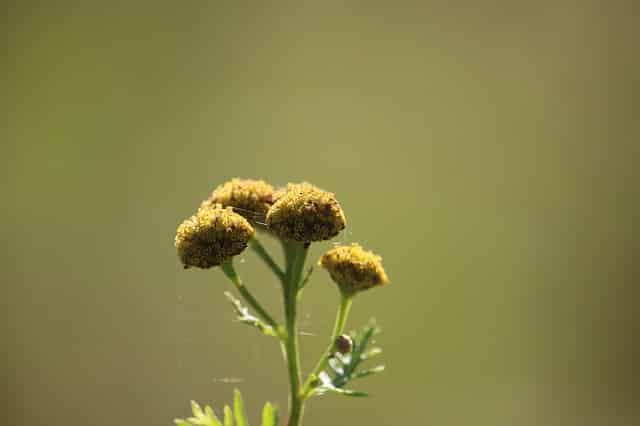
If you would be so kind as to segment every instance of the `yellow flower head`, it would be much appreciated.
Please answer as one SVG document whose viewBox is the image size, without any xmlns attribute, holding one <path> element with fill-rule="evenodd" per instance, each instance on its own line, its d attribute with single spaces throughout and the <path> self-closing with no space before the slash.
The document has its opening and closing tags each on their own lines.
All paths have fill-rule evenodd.
<svg viewBox="0 0 640 426">
<path fill-rule="evenodd" d="M 273 203 L 274 188 L 263 180 L 256 180 L 235 178 L 230 181 L 223 183 L 215 189 L 209 198 L 202 202 L 201 207 L 208 207 L 216 204 L 220 204 L 225 207 L 234 207 L 234 211 L 241 215 L 251 222 L 262 222 L 268 210 Z"/>
<path fill-rule="evenodd" d="M 308 183 L 289 184 L 284 193 L 279 193 L 277 199 L 267 213 L 266 221 L 267 225 L 272 232 L 284 240 L 294 240 L 304 242 L 327 240 L 332 238 L 345 228 L 346 221 L 344 213 L 334 194 L 320 189 Z"/>
<path fill-rule="evenodd" d="M 353 244 L 348 246 L 340 246 L 332 249 L 325 253 L 320 259 L 319 264 L 327 270 L 333 280 L 344 294 L 351 295 L 367 289 L 388 284 L 389 280 L 382 266 L 381 257 L 369 251 L 365 251 L 359 244 Z"/>
<path fill-rule="evenodd" d="M 180 259 L 186 268 L 193 266 L 204 269 L 219 265 L 242 252 L 247 246 L 249 241 L 256 232 L 246 219 L 236 213 L 230 208 L 225 208 L 218 204 L 207 207 L 201 207 L 196 214 L 187 219 L 178 227 L 175 239 L 175 245 Z"/>
</svg>

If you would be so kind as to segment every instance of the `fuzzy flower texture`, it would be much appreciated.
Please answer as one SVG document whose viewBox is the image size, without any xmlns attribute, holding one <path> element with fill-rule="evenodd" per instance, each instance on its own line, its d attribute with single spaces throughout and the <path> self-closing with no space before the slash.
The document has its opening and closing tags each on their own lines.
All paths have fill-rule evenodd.
<svg viewBox="0 0 640 426">
<path fill-rule="evenodd" d="M 178 250 L 178 254 L 185 268 L 196 267 L 204 269 L 219 265 L 242 252 L 247 246 L 250 239 L 254 236 L 255 232 L 253 228 L 246 219 L 236 213 L 230 208 L 225 208 L 218 204 L 210 206 L 201 207 L 196 214 L 185 220 L 178 228 L 175 240 L 175 246 Z"/>
<path fill-rule="evenodd" d="M 365 251 L 359 244 L 353 244 L 349 246 L 340 246 L 330 250 L 321 257 L 319 264 L 327 270 L 334 281 L 345 295 L 349 295 L 378 286 L 384 286 L 390 282 L 382 266 L 381 257 L 369 251 Z"/>
<path fill-rule="evenodd" d="M 274 188 L 263 180 L 240 179 L 236 178 L 222 184 L 215 189 L 209 198 L 202 202 L 201 207 L 209 207 L 216 204 L 220 204 L 225 207 L 233 207 L 235 212 L 241 215 L 251 222 L 255 224 L 263 221 L 274 200 Z"/>
<path fill-rule="evenodd" d="M 308 183 L 290 184 L 269 210 L 266 217 L 266 222 L 269 229 L 282 239 L 306 242 L 318 241 L 331 239 L 346 227 L 346 219 L 344 213 L 334 194 L 320 189 Z"/>
<path fill-rule="evenodd" d="M 309 183 L 289 184 L 284 188 L 276 189 L 265 181 L 235 178 L 218 186 L 209 197 L 202 202 L 196 214 L 187 219 L 179 226 L 175 240 L 179 257 L 185 267 L 209 268 L 220 265 L 243 251 L 255 234 L 253 226 L 260 225 L 266 226 L 268 233 L 284 242 L 293 241 L 306 243 L 331 239 L 346 227 L 346 217 L 334 194 L 323 190 Z M 356 244 L 333 248 L 323 255 L 318 264 L 325 267 L 344 295 L 352 295 L 360 291 L 387 284 L 389 280 L 382 266 L 380 257 Z"/>
</svg>

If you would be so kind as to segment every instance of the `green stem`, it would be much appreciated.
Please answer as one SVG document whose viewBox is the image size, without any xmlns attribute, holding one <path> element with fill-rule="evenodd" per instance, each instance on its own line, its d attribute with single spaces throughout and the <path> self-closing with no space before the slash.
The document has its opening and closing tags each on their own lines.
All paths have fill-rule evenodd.
<svg viewBox="0 0 640 426">
<path fill-rule="evenodd" d="M 353 297 L 354 296 L 342 294 L 341 297 L 341 302 L 337 313 L 333 331 L 328 347 L 323 353 L 317 364 L 308 377 L 303 387 L 301 394 L 303 401 L 312 395 L 314 382 L 317 378 L 322 370 L 326 369 L 330 356 L 334 350 L 334 345 L 337 337 L 343 333 L 352 303 Z"/>
<path fill-rule="evenodd" d="M 234 267 L 231 260 L 222 264 L 221 268 L 227 277 L 232 281 L 239 292 L 244 299 L 257 313 L 263 320 L 277 332 L 279 329 L 277 322 L 272 318 L 243 284 Z"/>
<path fill-rule="evenodd" d="M 286 259 L 287 267 L 285 275 L 285 285 L 283 290 L 284 294 L 286 329 L 286 338 L 284 345 L 289 376 L 290 391 L 289 406 L 290 410 L 288 426 L 300 426 L 303 413 L 303 404 L 304 400 L 301 396 L 301 377 L 298 344 L 298 336 L 296 320 L 297 310 L 297 297 L 303 269 L 308 250 L 302 243 L 288 242 L 285 246 Z"/>
<path fill-rule="evenodd" d="M 258 239 L 255 237 L 250 240 L 250 246 L 254 251 L 265 263 L 279 279 L 283 283 L 285 279 L 285 274 L 282 270 L 273 259 Z"/>
</svg>

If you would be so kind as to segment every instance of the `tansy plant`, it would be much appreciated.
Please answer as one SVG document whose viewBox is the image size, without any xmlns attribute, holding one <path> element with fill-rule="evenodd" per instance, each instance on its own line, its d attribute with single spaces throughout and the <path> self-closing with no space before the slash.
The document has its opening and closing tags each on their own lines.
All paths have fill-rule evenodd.
<svg viewBox="0 0 640 426">
<path fill-rule="evenodd" d="M 298 342 L 297 309 L 303 288 L 309 281 L 313 268 L 304 268 L 310 243 L 333 239 L 345 228 L 346 220 L 344 213 L 334 194 L 320 189 L 308 183 L 288 184 L 285 188 L 277 189 L 263 181 L 234 179 L 217 187 L 208 199 L 203 201 L 195 214 L 187 219 L 178 227 L 175 242 L 179 258 L 185 269 L 194 267 L 204 269 L 219 267 L 235 287 L 245 304 L 229 293 L 225 293 L 240 321 L 279 341 L 288 368 L 289 382 L 289 401 L 288 426 L 301 426 L 305 402 L 314 396 L 329 393 L 351 396 L 367 396 L 363 393 L 345 388 L 351 380 L 383 371 L 383 366 L 363 369 L 360 364 L 381 352 L 379 348 L 369 348 L 373 336 L 378 330 L 372 322 L 364 326 L 362 330 L 345 334 L 344 330 L 353 300 L 359 292 L 388 284 L 389 280 L 382 266 L 380 257 L 356 244 L 337 246 L 329 250 L 320 258 L 318 265 L 326 269 L 339 290 L 336 320 L 328 344 L 313 369 L 304 380 L 301 373 Z M 247 248 L 251 248 L 266 265 L 280 283 L 284 302 L 284 323 L 278 322 L 249 291 L 234 268 L 233 259 Z M 225 405 L 221 421 L 209 406 L 202 407 L 192 401 L 192 417 L 174 420 L 178 426 L 208 426 L 249 426 L 241 396 L 236 390 L 232 409 Z M 275 238 L 280 241 L 284 254 L 284 267 L 279 265 L 260 242 L 258 237 L 263 238 Z M 277 426 L 279 412 L 268 402 L 263 408 L 262 426 Z"/>
</svg>

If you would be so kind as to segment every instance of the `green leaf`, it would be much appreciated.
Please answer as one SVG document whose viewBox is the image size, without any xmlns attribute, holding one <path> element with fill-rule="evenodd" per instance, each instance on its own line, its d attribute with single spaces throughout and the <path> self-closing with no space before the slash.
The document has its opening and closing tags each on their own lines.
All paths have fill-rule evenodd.
<svg viewBox="0 0 640 426">
<path fill-rule="evenodd" d="M 209 420 L 209 425 L 207 426 L 223 426 L 222 424 L 215 414 L 214 410 L 209 405 L 205 406 L 205 414 L 208 420 Z"/>
<path fill-rule="evenodd" d="M 191 400 L 191 407 L 193 416 L 186 419 L 175 419 L 174 423 L 179 426 L 222 426 L 222 425 L 216 416 L 213 410 L 210 406 L 205 406 L 204 411 L 202 408 L 197 402 Z"/>
<path fill-rule="evenodd" d="M 362 354 L 361 357 L 363 360 L 368 359 L 370 359 L 381 354 L 382 353 L 382 349 L 378 347 L 373 347 Z"/>
<path fill-rule="evenodd" d="M 272 405 L 271 403 L 267 402 L 263 408 L 262 417 L 262 426 L 277 426 L 278 422 L 278 412 L 277 408 Z"/>
<path fill-rule="evenodd" d="M 191 403 L 192 412 L 194 416 L 198 418 L 204 416 L 204 412 L 202 410 L 200 406 L 197 402 L 192 400 L 190 403 Z"/>
<path fill-rule="evenodd" d="M 234 426 L 233 415 L 231 408 L 227 405 L 225 405 L 224 410 L 224 426 Z"/>
<path fill-rule="evenodd" d="M 330 392 L 336 393 L 341 395 L 353 397 L 369 397 L 368 393 L 360 391 L 349 390 L 340 388 L 336 388 L 335 387 L 326 389 Z"/>
<path fill-rule="evenodd" d="M 379 365 L 377 366 L 369 369 L 363 370 L 358 371 L 352 375 L 352 379 L 361 378 L 365 377 L 370 375 L 379 373 L 385 370 L 385 366 L 383 365 Z"/>
<path fill-rule="evenodd" d="M 330 376 L 325 372 L 321 372 L 319 378 L 321 385 L 316 388 L 316 393 L 320 395 L 330 392 L 346 396 L 357 397 L 366 397 L 369 395 L 367 393 L 363 392 L 345 389 L 338 387 L 333 384 Z"/>
<path fill-rule="evenodd" d="M 236 426 L 249 426 L 245 410 L 244 403 L 240 391 L 236 389 L 234 392 L 234 410 L 235 414 Z"/>
<path fill-rule="evenodd" d="M 369 396 L 364 392 L 345 389 L 345 387 L 351 380 L 364 377 L 378 373 L 385 369 L 382 365 L 367 369 L 360 369 L 363 362 L 380 354 L 382 351 L 379 347 L 368 348 L 374 335 L 378 334 L 380 330 L 372 320 L 359 331 L 361 332 L 351 334 L 354 340 L 352 353 L 342 354 L 338 352 L 332 354 L 328 362 L 328 368 L 320 373 L 314 389 L 314 393 L 320 395 L 329 392 L 349 396 L 358 397 Z"/>
<path fill-rule="evenodd" d="M 215 412 L 211 406 L 207 405 L 202 406 L 195 401 L 190 401 L 193 416 L 184 419 L 180 418 L 174 419 L 175 426 L 249 426 L 249 423 L 245 408 L 244 402 L 240 391 L 236 389 L 234 391 L 233 410 L 229 405 L 225 405 L 223 411 L 223 422 L 216 416 Z M 270 403 L 268 401 L 264 406 L 262 413 L 262 426 L 278 426 L 278 409 Z M 328 384 L 332 383 L 329 377 Z M 346 393 L 352 392 L 350 391 L 343 391 Z"/>
<path fill-rule="evenodd" d="M 363 329 L 356 339 L 356 345 L 354 345 L 354 352 L 362 353 L 366 348 L 370 340 L 374 335 L 379 333 L 380 330 L 372 319 Z"/>
<path fill-rule="evenodd" d="M 258 318 L 250 314 L 248 308 L 245 306 L 235 297 L 229 292 L 224 292 L 224 294 L 230 302 L 237 316 L 237 319 L 241 322 L 256 328 L 264 334 L 269 336 L 278 337 L 278 334 L 274 328 L 266 324 Z"/>
</svg>

